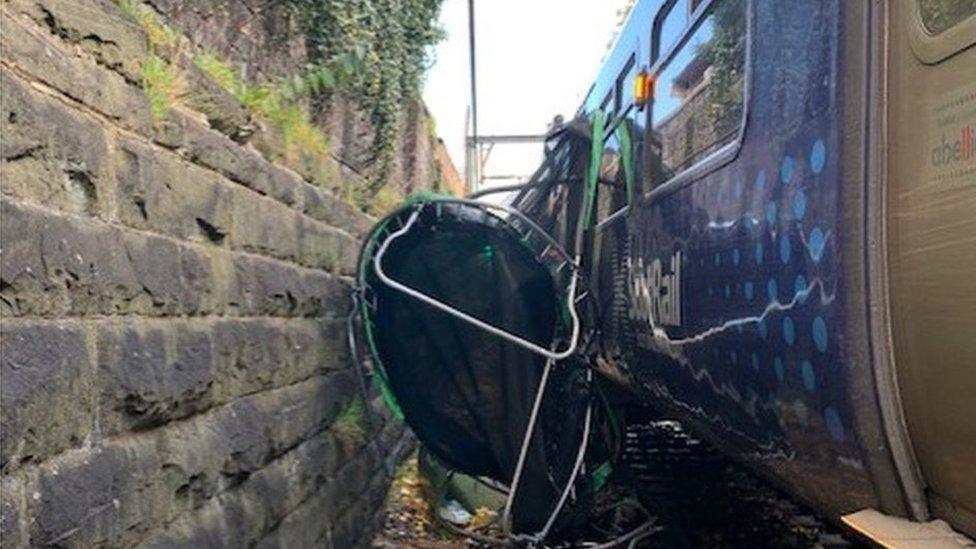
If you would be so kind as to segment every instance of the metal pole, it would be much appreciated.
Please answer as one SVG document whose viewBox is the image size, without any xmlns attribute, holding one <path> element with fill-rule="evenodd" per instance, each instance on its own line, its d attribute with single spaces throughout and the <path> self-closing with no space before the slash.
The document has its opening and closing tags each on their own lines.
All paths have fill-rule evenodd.
<svg viewBox="0 0 976 549">
<path fill-rule="evenodd" d="M 477 144 L 478 134 L 477 86 L 476 77 L 476 48 L 475 23 L 474 0 L 468 0 L 469 14 L 469 44 L 470 66 L 471 99 L 472 111 L 472 138 Z"/>
<path fill-rule="evenodd" d="M 465 195 L 475 191 L 474 186 L 473 174 L 472 149 L 473 144 L 470 136 L 471 110 L 470 105 L 466 108 L 464 127 L 464 166 L 465 188 Z"/>
<path fill-rule="evenodd" d="M 478 143 L 478 121 L 476 67 L 476 45 L 474 0 L 468 0 L 469 18 L 469 49 L 470 71 L 471 103 L 471 118 L 472 132 L 469 152 L 471 159 L 469 165 L 471 170 L 470 191 L 477 190 L 480 186 L 480 173 L 478 169 L 480 161 L 480 149 Z"/>
</svg>

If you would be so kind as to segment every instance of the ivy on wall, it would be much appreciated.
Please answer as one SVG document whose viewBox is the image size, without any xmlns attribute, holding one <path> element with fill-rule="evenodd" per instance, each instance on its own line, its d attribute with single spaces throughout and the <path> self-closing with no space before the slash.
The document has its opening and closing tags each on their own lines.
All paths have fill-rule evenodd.
<svg viewBox="0 0 976 549">
<path fill-rule="evenodd" d="M 309 59 L 314 66 L 326 69 L 355 63 L 356 69 L 344 88 L 369 112 L 376 131 L 374 150 L 375 175 L 369 190 L 374 194 L 384 185 L 388 166 L 393 159 L 399 113 L 405 101 L 413 99 L 419 95 L 423 75 L 429 64 L 429 48 L 445 36 L 436 22 L 442 0 L 289 0 L 303 26 Z"/>
</svg>

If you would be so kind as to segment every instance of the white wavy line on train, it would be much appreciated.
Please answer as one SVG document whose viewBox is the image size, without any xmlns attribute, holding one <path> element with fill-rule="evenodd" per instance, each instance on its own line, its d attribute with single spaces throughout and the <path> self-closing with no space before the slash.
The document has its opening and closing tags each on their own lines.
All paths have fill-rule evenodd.
<svg viewBox="0 0 976 549">
<path fill-rule="evenodd" d="M 798 304 L 804 301 L 812 292 L 815 286 L 820 286 L 820 301 L 822 305 L 829 305 L 836 299 L 836 294 L 827 294 L 824 284 L 820 278 L 816 277 L 812 279 L 805 290 L 796 293 L 790 302 L 783 304 L 777 300 L 771 301 L 760 315 L 733 319 L 694 335 L 672 340 L 665 330 L 654 325 L 652 318 L 650 326 L 655 341 L 667 346 L 682 346 L 703 341 L 708 338 L 722 333 L 732 328 L 762 321 L 772 312 L 783 312 L 791 310 Z"/>
<path fill-rule="evenodd" d="M 675 398 L 668 387 L 659 384 L 651 385 L 644 382 L 643 387 L 661 398 L 669 401 L 674 405 L 684 409 L 694 417 L 698 417 L 724 430 L 752 443 L 761 450 L 747 454 L 746 457 L 752 456 L 758 459 L 792 459 L 796 455 L 794 450 L 784 451 L 783 444 L 779 442 L 773 437 L 767 437 L 766 441 L 757 440 L 749 434 L 731 425 L 721 415 L 708 413 L 700 406 L 690 404 Z"/>
<path fill-rule="evenodd" d="M 797 293 L 789 303 L 783 304 L 776 300 L 768 304 L 761 315 L 732 320 L 690 337 L 672 340 L 664 330 L 651 324 L 652 341 L 659 343 L 651 349 L 669 357 L 686 368 L 696 382 L 705 382 L 716 395 L 727 398 L 743 409 L 744 413 L 760 425 L 757 408 L 773 412 L 778 419 L 780 410 L 775 403 L 761 400 L 754 390 L 747 403 L 734 385 L 723 382 L 717 382 L 707 367 L 697 368 L 681 348 L 689 344 L 701 342 L 708 338 L 726 331 L 737 326 L 761 322 L 771 313 L 777 311 L 789 311 L 810 296 L 815 287 L 819 287 L 821 304 L 827 305 L 835 301 L 835 294 L 827 294 L 822 279 L 814 278 L 803 291 Z M 718 419 L 725 429 L 754 442 L 760 447 L 764 447 L 771 451 L 773 442 L 763 444 L 725 422 L 720 416 L 706 413 L 702 407 L 688 404 L 675 398 L 667 391 L 666 397 L 674 403 L 699 416 L 706 418 L 714 424 Z"/>
</svg>

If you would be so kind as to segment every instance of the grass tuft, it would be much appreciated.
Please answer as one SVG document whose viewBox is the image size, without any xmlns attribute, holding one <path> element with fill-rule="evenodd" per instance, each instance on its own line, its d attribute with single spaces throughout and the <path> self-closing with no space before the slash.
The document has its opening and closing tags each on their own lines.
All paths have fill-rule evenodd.
<svg viewBox="0 0 976 549">
<path fill-rule="evenodd" d="M 152 117 L 156 121 L 165 117 L 185 92 L 186 88 L 186 82 L 177 70 L 161 58 L 155 55 L 150 55 L 142 65 L 142 84 L 149 99 Z"/>
<path fill-rule="evenodd" d="M 336 420 L 332 431 L 342 440 L 351 443 L 360 444 L 365 442 L 367 432 L 366 423 L 366 407 L 361 397 L 355 397 L 340 413 Z"/>
<path fill-rule="evenodd" d="M 365 200 L 364 206 L 371 215 L 382 216 L 392 212 L 403 203 L 405 199 L 404 195 L 397 189 L 390 185 L 385 185 L 371 197 L 363 197 Z"/>
<path fill-rule="evenodd" d="M 194 56 L 194 62 L 210 79 L 239 99 L 244 85 L 239 76 L 237 70 L 229 63 L 220 58 L 215 54 L 208 52 L 203 52 Z"/>
<path fill-rule="evenodd" d="M 173 50 L 179 45 L 180 36 L 175 30 L 164 24 L 152 10 L 137 0 L 116 0 L 117 4 L 124 13 L 134 20 L 145 33 L 150 47 L 154 51 L 163 48 Z"/>
<path fill-rule="evenodd" d="M 302 154 L 311 155 L 319 155 L 328 153 L 328 142 L 322 130 L 313 124 L 304 105 L 291 98 L 294 94 L 285 81 L 274 84 L 248 84 L 236 69 L 213 54 L 204 53 L 196 56 L 195 61 L 198 67 L 223 88 L 233 95 L 254 115 L 267 121 L 280 131 L 284 142 L 285 155 L 292 160 L 297 160 Z"/>
<path fill-rule="evenodd" d="M 287 156 L 296 161 L 300 155 L 305 154 L 311 155 L 324 154 L 328 152 L 327 140 L 323 132 L 311 122 L 306 109 L 303 105 L 279 100 L 271 103 L 272 108 L 266 108 L 264 113 L 282 132 Z"/>
<path fill-rule="evenodd" d="M 325 269 L 334 274 L 340 274 L 342 267 L 342 255 L 341 250 L 338 244 L 336 244 L 325 251 L 323 262 Z"/>
</svg>

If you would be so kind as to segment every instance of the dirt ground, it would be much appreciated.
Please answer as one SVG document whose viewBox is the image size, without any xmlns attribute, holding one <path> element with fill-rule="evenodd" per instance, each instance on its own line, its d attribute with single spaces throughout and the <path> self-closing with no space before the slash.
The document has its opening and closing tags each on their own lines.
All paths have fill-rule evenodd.
<svg viewBox="0 0 976 549">
<path fill-rule="evenodd" d="M 481 547 L 485 546 L 449 530 L 435 519 L 433 508 L 428 501 L 436 491 L 418 472 L 418 461 L 416 453 L 400 466 L 389 493 L 387 503 L 387 515 L 384 527 L 373 541 L 373 547 L 379 549 L 407 547 L 425 549 L 451 549 Z M 481 521 L 486 522 L 485 518 L 475 517 Z"/>
</svg>

